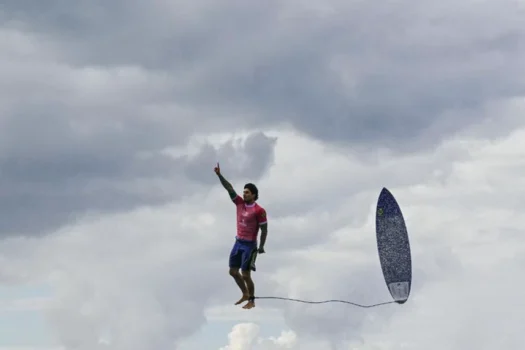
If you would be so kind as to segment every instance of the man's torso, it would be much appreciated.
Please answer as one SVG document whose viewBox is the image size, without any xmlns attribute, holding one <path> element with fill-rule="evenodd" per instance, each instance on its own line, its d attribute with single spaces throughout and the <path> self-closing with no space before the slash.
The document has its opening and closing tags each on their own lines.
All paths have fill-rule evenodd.
<svg viewBox="0 0 525 350">
<path fill-rule="evenodd" d="M 249 241 L 253 241 L 257 240 L 259 228 L 259 225 L 263 222 L 260 222 L 260 217 L 264 210 L 263 208 L 256 203 L 250 204 L 246 204 L 242 198 L 238 197 L 234 200 L 237 208 L 237 238 L 243 240 Z"/>
</svg>

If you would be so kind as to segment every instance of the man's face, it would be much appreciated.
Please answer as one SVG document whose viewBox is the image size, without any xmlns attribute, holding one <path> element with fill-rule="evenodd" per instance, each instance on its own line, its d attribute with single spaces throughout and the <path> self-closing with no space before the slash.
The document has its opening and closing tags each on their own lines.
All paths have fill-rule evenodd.
<svg viewBox="0 0 525 350">
<path fill-rule="evenodd" d="M 249 203 L 254 201 L 254 196 L 250 190 L 246 188 L 245 188 L 243 192 L 243 197 L 244 201 Z"/>
</svg>

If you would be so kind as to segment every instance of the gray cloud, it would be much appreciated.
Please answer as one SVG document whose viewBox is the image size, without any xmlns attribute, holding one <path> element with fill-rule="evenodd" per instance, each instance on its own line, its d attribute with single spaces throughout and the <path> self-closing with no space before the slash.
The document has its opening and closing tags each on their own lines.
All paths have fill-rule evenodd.
<svg viewBox="0 0 525 350">
<path fill-rule="evenodd" d="M 225 77 L 211 85 L 225 96 L 241 102 L 255 105 L 274 119 L 288 118 L 298 128 L 326 141 L 341 141 L 398 148 L 435 145 L 442 137 L 481 120 L 480 114 L 472 114 L 467 118 L 450 117 L 445 113 L 457 110 L 481 109 L 486 101 L 523 94 L 525 86 L 519 77 L 525 68 L 523 45 L 510 46 L 519 38 L 523 41 L 525 32 L 517 20 L 514 8 L 507 3 L 487 3 L 469 11 L 469 24 L 464 23 L 463 14 L 453 16 L 446 7 L 429 12 L 425 3 L 415 7 L 403 2 L 380 10 L 375 3 L 349 5 L 334 15 L 322 20 L 313 16 L 304 21 L 282 22 L 268 29 L 272 44 L 279 47 L 278 54 L 262 55 L 249 72 L 240 71 L 234 80 Z M 495 16 L 494 25 L 488 28 L 483 18 L 489 13 Z M 286 30 L 294 30 L 293 43 Z"/>
<path fill-rule="evenodd" d="M 371 145 L 407 151 L 420 150 L 467 126 L 492 116 L 477 112 L 489 101 L 513 97 L 525 91 L 521 73 L 525 73 L 524 29 L 511 2 L 484 3 L 466 12 L 424 2 L 417 6 L 403 2 L 388 6 L 365 3 L 332 2 L 317 10 L 302 4 L 287 6 L 274 2 L 257 5 L 231 1 L 218 5 L 210 3 L 157 2 L 154 6 L 136 1 L 95 2 L 91 1 L 62 2 L 4 1 L 2 5 L 2 51 L 0 68 L 7 79 L 0 83 L 2 101 L 0 162 L 4 211 L 12 218 L 0 224 L 0 232 L 35 231 L 37 227 L 52 228 L 87 210 L 125 210 L 141 204 L 163 203 L 176 195 L 177 187 L 161 189 L 158 182 L 182 181 L 182 173 L 200 182 L 212 183 L 201 166 L 230 154 L 231 159 L 223 161 L 233 176 L 256 178 L 270 163 L 272 142 L 262 135 L 251 137 L 241 155 L 229 143 L 220 150 L 202 148 L 200 155 L 178 163 L 158 152 L 185 143 L 194 132 L 227 131 L 242 127 L 259 128 L 288 122 L 301 131 L 325 141 L 349 143 L 366 154 Z M 490 13 L 493 25 L 487 27 L 485 18 Z"/>
<path fill-rule="evenodd" d="M 267 125 L 287 119 L 297 128 L 323 140 L 392 147 L 406 151 L 434 145 L 447 135 L 482 120 L 480 113 L 471 113 L 459 119 L 453 112 L 458 110 L 479 111 L 487 101 L 517 96 L 525 91 L 525 85 L 520 78 L 525 69 L 524 32 L 519 12 L 511 1 L 489 2 L 464 10 L 444 5 L 437 7 L 430 1 L 415 5 L 407 2 L 392 4 L 330 2 L 324 10 L 307 8 L 305 4 L 286 6 L 273 2 L 257 5 L 231 1 L 217 5 L 205 3 L 199 6 L 161 1 L 150 7 L 134 1 L 116 1 L 110 5 L 83 1 L 61 6 L 47 6 L 44 13 L 25 10 L 25 3 L 11 1 L 5 9 L 27 27 L 50 34 L 63 60 L 79 65 L 137 65 L 149 70 L 166 74 L 168 82 L 163 96 L 186 106 L 190 106 L 222 120 L 239 119 L 234 114 L 249 111 L 251 116 L 243 115 L 242 125 Z M 491 17 L 491 25 L 487 27 L 487 15 Z"/>
<path fill-rule="evenodd" d="M 225 194 L 207 197 L 210 185 L 219 186 L 211 168 L 219 160 L 230 182 L 257 181 L 273 163 L 275 139 L 257 131 L 244 141 L 230 140 L 217 148 L 205 143 L 194 155 L 168 156 L 167 150 L 183 146 L 196 134 L 278 128 L 284 123 L 327 144 L 341 144 L 367 158 L 367 164 L 335 158 L 323 167 L 317 167 L 327 152 L 302 158 L 303 149 L 289 153 L 270 179 L 261 184 L 261 204 L 267 208 L 271 222 L 267 253 L 258 260 L 257 293 L 311 299 L 341 298 L 370 304 L 389 297 L 380 272 L 368 217 L 378 187 L 396 187 L 410 226 L 414 258 L 414 290 L 409 304 L 365 311 L 331 304 L 312 308 L 305 305 L 266 301 L 258 305 L 278 308 L 301 337 L 309 335 L 342 345 L 344 339 L 389 339 L 402 343 L 409 337 L 421 348 L 435 333 L 436 325 L 458 335 L 461 347 L 486 338 L 468 338 L 478 303 L 472 296 L 493 300 L 502 294 L 480 287 L 488 276 L 483 254 L 494 259 L 520 228 L 507 223 L 509 217 L 516 217 L 515 180 L 510 174 L 519 170 L 507 164 L 500 175 L 488 172 L 502 164 L 484 159 L 469 167 L 464 162 L 477 156 L 471 144 L 405 158 L 375 153 L 378 147 L 407 152 L 427 150 L 452 134 L 467 129 L 473 134 L 501 135 L 523 120 L 521 110 L 508 107 L 505 102 L 525 92 L 525 61 L 523 15 L 510 0 L 486 2 L 467 7 L 433 1 L 384 3 L 328 1 L 309 8 L 306 2 L 255 2 L 113 1 L 4 0 L 0 10 L 0 179 L 1 238 L 22 234 L 38 236 L 75 221 L 91 221 L 42 240 L 5 239 L 2 246 L 0 279 L 10 283 L 43 280 L 56 275 L 57 303 L 48 315 L 63 344 L 93 350 L 102 331 L 113 333 L 114 349 L 167 348 L 205 324 L 203 310 L 213 302 L 232 303 L 239 293 L 227 272 L 227 256 L 235 231 L 233 209 Z M 108 219 L 84 217 L 89 214 L 123 212 L 147 205 L 162 205 L 189 194 L 198 194 L 186 202 Z M 512 291 L 514 270 L 502 263 L 493 265 L 492 276 L 507 270 L 502 287 Z M 453 324 L 448 316 L 455 313 L 470 322 Z M 495 325 L 488 317 L 482 325 L 488 329 Z M 441 348 L 452 348 L 445 336 Z"/>
<path fill-rule="evenodd" d="M 197 156 L 188 159 L 188 164 L 186 171 L 188 177 L 208 184 L 217 183 L 217 179 L 209 176 L 210 166 L 219 163 L 222 170 L 224 168 L 224 175 L 229 179 L 248 178 L 257 179 L 268 170 L 272 164 L 274 157 L 274 149 L 276 142 L 276 138 L 270 137 L 261 132 L 256 132 L 248 136 L 241 145 L 237 145 L 238 140 L 233 139 L 225 143 L 217 150 L 210 145 L 205 145 Z"/>
<path fill-rule="evenodd" d="M 218 157 L 208 156 L 204 147 L 196 158 L 181 157 L 176 159 L 162 154 L 164 150 L 182 145 L 196 132 L 220 131 L 238 125 L 235 120 L 201 114 L 201 106 L 180 102 L 174 94 L 178 76 L 167 74 L 160 62 L 158 71 L 146 62 L 136 61 L 133 53 L 147 52 L 139 46 L 157 35 L 152 32 L 130 46 L 133 50 L 127 53 L 114 43 L 117 27 L 125 31 L 118 21 L 107 23 L 106 18 L 119 13 L 120 18 L 141 24 L 150 13 L 152 25 L 157 14 L 165 13 L 162 8 L 124 2 L 98 8 L 94 2 L 79 2 L 71 6 L 42 6 L 31 2 L 4 2 L 1 15 L 6 20 L 1 28 L 0 41 L 5 48 L 0 57 L 0 70 L 6 77 L 0 85 L 1 92 L 0 169 L 3 213 L 10 219 L 0 223 L 0 235 L 46 233 L 89 212 L 128 210 L 144 204 L 161 204 L 194 190 L 199 182 L 211 183 L 210 171 Z M 244 150 L 234 149 L 232 145 L 223 147 L 217 154 L 227 165 L 229 158 L 245 159 L 244 163 L 235 162 L 233 177 L 241 173 L 258 178 L 267 167 L 273 155 L 272 143 L 265 143 L 265 135 L 259 134 L 249 140 Z M 103 53 L 115 59 L 114 63 L 89 56 L 87 53 Z M 106 43 L 97 31 L 105 27 L 111 35 Z M 111 50 L 95 47 L 105 42 Z M 140 65 L 136 67 L 125 66 L 136 63 Z M 122 55 L 111 55 L 119 51 Z"/>
<path fill-rule="evenodd" d="M 210 150 L 210 146 L 206 144 L 194 158 L 181 157 L 177 158 L 156 153 L 144 156 L 140 154 L 141 147 L 117 150 L 110 148 L 106 152 L 79 148 L 71 148 L 64 153 L 59 152 L 32 156 L 14 156 L 1 158 L 0 189 L 3 200 L 0 208 L 9 220 L 3 220 L 0 226 L 0 235 L 25 234 L 45 234 L 57 227 L 75 220 L 92 211 L 126 211 L 145 204 L 154 205 L 163 204 L 193 191 L 203 183 L 207 185 L 216 184 L 216 179 L 212 171 L 216 158 L 216 152 Z M 225 161 L 236 166 L 231 174 L 232 180 L 247 174 L 256 179 L 263 175 L 273 157 L 274 141 L 263 134 L 259 133 L 249 137 L 243 148 L 234 147 L 232 141 L 223 146 L 218 152 Z M 241 163 L 242 159 L 248 160 Z"/>
</svg>

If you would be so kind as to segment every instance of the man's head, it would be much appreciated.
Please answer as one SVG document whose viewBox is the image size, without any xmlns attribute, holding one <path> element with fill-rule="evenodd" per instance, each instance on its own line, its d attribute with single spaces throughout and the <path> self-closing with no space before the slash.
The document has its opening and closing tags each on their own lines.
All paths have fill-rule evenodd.
<svg viewBox="0 0 525 350">
<path fill-rule="evenodd" d="M 255 202 L 258 198 L 258 191 L 257 187 L 253 184 L 252 183 L 248 183 L 244 186 L 243 197 L 243 198 L 245 202 L 250 203 Z"/>
</svg>

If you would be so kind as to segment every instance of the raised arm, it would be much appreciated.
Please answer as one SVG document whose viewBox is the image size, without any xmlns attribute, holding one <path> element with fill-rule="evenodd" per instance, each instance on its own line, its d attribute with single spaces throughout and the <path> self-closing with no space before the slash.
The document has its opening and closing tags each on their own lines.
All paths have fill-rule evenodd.
<svg viewBox="0 0 525 350">
<path fill-rule="evenodd" d="M 220 171 L 219 163 L 217 163 L 217 165 L 215 169 L 215 173 L 216 173 L 220 181 L 223 186 L 227 191 L 231 199 L 234 200 L 237 196 L 237 194 L 233 188 L 233 187 L 222 175 Z"/>
<path fill-rule="evenodd" d="M 237 194 L 233 188 L 233 187 L 219 172 L 218 176 L 222 185 L 227 191 L 231 199 L 234 200 L 237 196 Z"/>
</svg>

